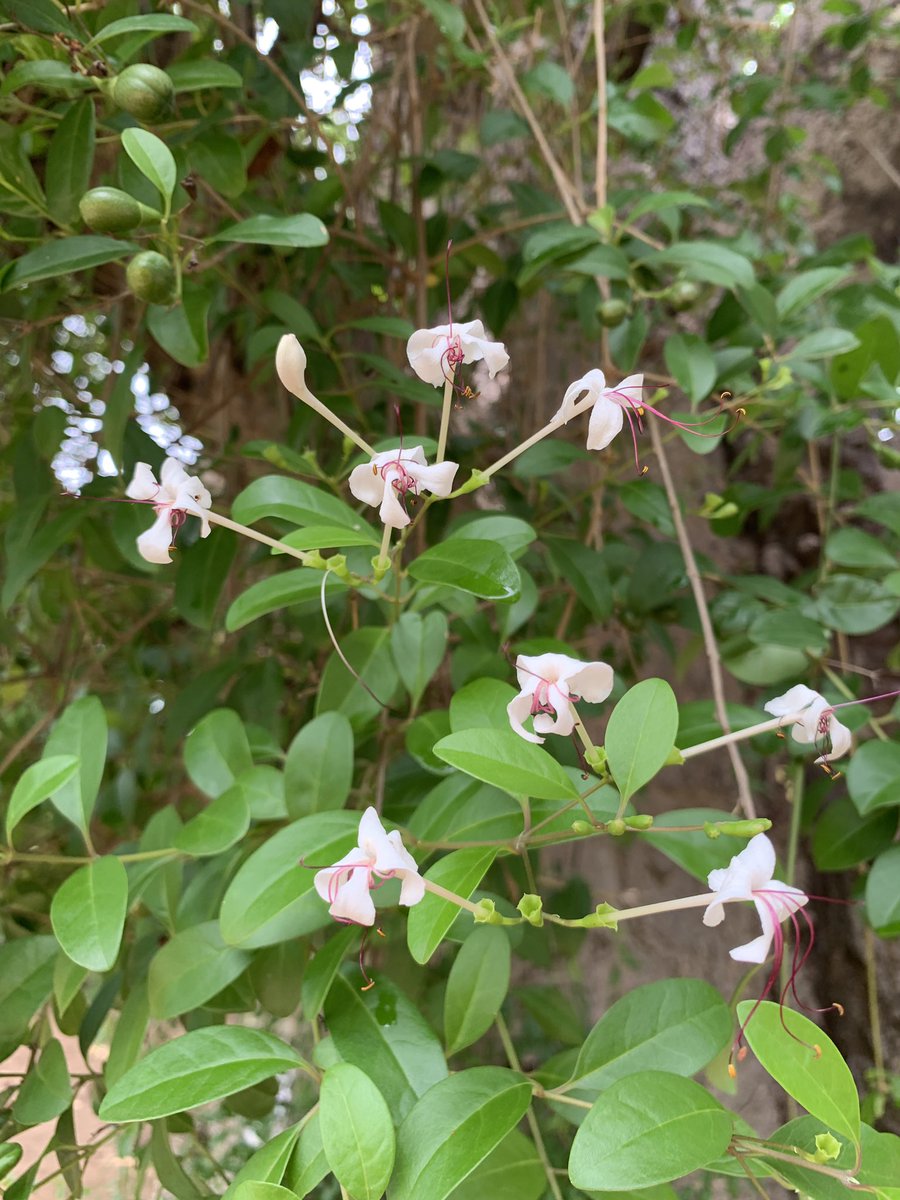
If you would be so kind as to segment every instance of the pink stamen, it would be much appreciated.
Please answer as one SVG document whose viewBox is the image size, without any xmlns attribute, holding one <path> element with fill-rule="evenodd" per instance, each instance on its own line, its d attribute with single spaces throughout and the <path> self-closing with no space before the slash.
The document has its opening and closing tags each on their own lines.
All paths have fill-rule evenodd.
<svg viewBox="0 0 900 1200">
<path fill-rule="evenodd" d="M 890 698 L 894 698 L 900 695 L 900 690 L 896 690 L 891 692 L 870 697 L 866 697 L 837 704 L 832 705 L 825 711 L 829 714 L 838 709 L 855 705 L 868 703 Z"/>
</svg>

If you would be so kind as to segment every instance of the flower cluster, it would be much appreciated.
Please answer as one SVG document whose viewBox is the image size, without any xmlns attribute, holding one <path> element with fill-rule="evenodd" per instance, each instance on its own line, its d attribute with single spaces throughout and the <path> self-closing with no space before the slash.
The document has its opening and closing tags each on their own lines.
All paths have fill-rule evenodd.
<svg viewBox="0 0 900 1200">
<path fill-rule="evenodd" d="M 126 496 L 131 500 L 152 505 L 157 516 L 152 526 L 137 538 L 137 550 L 146 561 L 157 564 L 171 563 L 170 552 L 175 535 L 188 514 L 197 516 L 201 523 L 201 536 L 205 538 L 210 534 L 208 511 L 211 506 L 211 495 L 198 478 L 188 475 L 180 462 L 170 456 L 163 463 L 158 483 L 149 464 L 137 462 L 133 477 L 126 490 Z"/>
</svg>

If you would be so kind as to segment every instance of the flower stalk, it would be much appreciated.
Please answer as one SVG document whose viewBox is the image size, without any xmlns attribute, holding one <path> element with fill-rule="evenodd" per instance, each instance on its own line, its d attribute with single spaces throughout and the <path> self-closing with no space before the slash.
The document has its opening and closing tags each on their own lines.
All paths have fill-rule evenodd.
<svg viewBox="0 0 900 1200">
<path fill-rule="evenodd" d="M 454 391 L 454 380 L 455 370 L 454 366 L 448 366 L 444 385 L 441 418 L 435 464 L 439 464 L 444 461 L 449 431 L 449 421 Z"/>
<path fill-rule="evenodd" d="M 776 731 L 786 725 L 791 725 L 801 720 L 803 713 L 792 713 L 786 716 L 778 717 L 738 730 L 730 732 L 704 742 L 680 750 L 681 758 L 686 760 L 725 746 L 768 732 Z"/>
</svg>

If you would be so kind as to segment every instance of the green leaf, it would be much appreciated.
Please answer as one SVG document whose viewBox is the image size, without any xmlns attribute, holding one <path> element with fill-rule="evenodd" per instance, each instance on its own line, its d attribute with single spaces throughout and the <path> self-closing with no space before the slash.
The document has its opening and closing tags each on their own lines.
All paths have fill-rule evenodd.
<svg viewBox="0 0 900 1200">
<path fill-rule="evenodd" d="M 477 514 L 468 514 L 455 523 L 448 536 L 474 540 L 481 540 L 499 543 L 511 556 L 518 558 L 529 545 L 534 542 L 537 536 L 535 529 L 524 520 L 504 514 Z"/>
<path fill-rule="evenodd" d="M 55 1118 L 68 1109 L 72 1102 L 73 1094 L 63 1047 L 56 1038 L 51 1038 L 43 1048 L 37 1063 L 28 1073 L 22 1083 L 12 1111 L 13 1118 L 23 1126 L 38 1125 Z"/>
<path fill-rule="evenodd" d="M 14 22 L 41 33 L 62 34 L 72 37 L 77 35 L 77 31 L 69 21 L 64 13 L 50 0 L 3 0 L 0 9 L 6 16 Z"/>
<path fill-rule="evenodd" d="M 890 846 L 896 832 L 900 813 L 895 805 L 890 809 L 884 809 L 862 818 L 849 799 L 831 801 L 817 820 L 812 835 L 812 851 L 815 864 L 820 871 L 841 871 L 865 863 Z"/>
<path fill-rule="evenodd" d="M 240 718 L 233 710 L 221 708 L 208 712 L 189 734 L 184 747 L 185 766 L 192 781 L 199 790 L 214 798 L 219 797 L 236 783 L 238 776 L 253 766 L 245 728 Z"/>
<path fill-rule="evenodd" d="M 829 628 L 853 635 L 860 635 L 873 632 L 889 623 L 900 610 L 900 598 L 892 595 L 876 580 L 850 575 L 834 574 L 816 591 L 814 609 L 809 615 L 818 615 Z"/>
<path fill-rule="evenodd" d="M 520 591 L 520 579 L 515 563 L 503 547 L 497 544 L 474 539 L 453 537 L 427 550 L 409 565 L 409 574 L 419 582 L 437 584 L 456 588 L 482 598 L 499 600 L 513 598 Z"/>
<path fill-rule="evenodd" d="M 208 59 L 174 63 L 165 70 L 173 84 L 175 92 L 198 91 L 219 88 L 243 88 L 243 78 L 234 68 L 223 62 Z"/>
<path fill-rule="evenodd" d="M 309 484 L 283 476 L 269 475 L 255 480 L 236 497 L 232 506 L 232 517 L 239 522 L 250 525 L 265 517 L 277 518 L 298 525 L 334 525 L 357 531 L 370 528 L 356 512 L 341 500 Z"/>
<path fill-rule="evenodd" d="M 575 85 L 569 73 L 560 64 L 548 59 L 541 62 L 521 76 L 521 82 L 526 91 L 534 95 L 540 95 L 553 100 L 562 107 L 565 108 L 572 104 L 575 96 Z"/>
<path fill-rule="evenodd" d="M 421 964 L 427 963 L 460 913 L 455 904 L 427 891 L 422 901 L 411 909 L 407 923 L 407 941 L 412 957 Z M 453 851 L 440 860 L 425 873 L 427 879 L 469 900 L 492 864 L 497 852 L 495 847 L 476 847 Z"/>
<path fill-rule="evenodd" d="M 344 976 L 337 976 L 325 1003 L 325 1020 L 341 1058 L 363 1070 L 377 1082 L 396 1123 L 400 1122 L 420 1097 L 434 1085 L 447 1077 L 447 1066 L 437 1038 L 416 1007 L 393 982 L 383 976 L 378 979 L 376 988 L 364 993 Z"/>
<path fill-rule="evenodd" d="M 817 330 L 800 338 L 791 350 L 784 356 L 786 361 L 799 359 L 810 360 L 830 357 L 852 351 L 860 345 L 859 339 L 849 331 L 841 328 L 826 328 Z"/>
<path fill-rule="evenodd" d="M 319 605 L 323 576 L 321 571 L 311 568 L 300 568 L 282 572 L 253 584 L 230 605 L 225 620 L 225 626 L 228 632 L 233 632 L 269 613 L 291 605 Z M 329 575 L 325 584 L 326 595 L 331 591 L 343 589 L 344 585 L 333 575 Z"/>
<path fill-rule="evenodd" d="M 878 856 L 867 876 L 865 893 L 867 917 L 871 926 L 883 936 L 896 936 L 900 931 L 900 846 L 893 846 Z"/>
<path fill-rule="evenodd" d="M 186 18 L 170 14 L 159 13 L 134 16 L 114 20 L 105 25 L 86 43 L 85 48 L 101 44 L 113 38 L 127 34 L 149 32 L 157 36 L 166 33 L 175 33 L 179 32 L 191 34 L 199 32 L 198 26 Z"/>
<path fill-rule="evenodd" d="M 213 629 L 217 605 L 237 550 L 237 537 L 229 531 L 221 528 L 216 530 L 215 536 L 198 540 L 178 555 L 178 567 L 175 586 L 175 607 L 182 617 L 198 628 L 205 630 Z"/>
<path fill-rule="evenodd" d="M 166 1042 L 152 1050 L 113 1085 L 100 1106 L 101 1120 L 116 1123 L 150 1120 L 190 1109 L 213 1100 L 221 1099 L 281 1072 L 296 1069 L 303 1061 L 291 1047 L 264 1031 L 232 1026 L 195 1030 Z"/>
<path fill-rule="evenodd" d="M 544 1196 L 547 1181 L 543 1165 L 533 1143 L 515 1128 L 496 1147 L 469 1176 L 451 1192 L 448 1200 L 502 1200 L 540 1200 Z"/>
<path fill-rule="evenodd" d="M 574 539 L 551 537 L 544 537 L 543 542 L 556 569 L 565 585 L 572 588 L 579 599 L 597 620 L 607 620 L 612 613 L 613 597 L 607 570 L 603 557 L 599 552 Z"/>
<path fill-rule="evenodd" d="M 577 1131 L 569 1159 L 569 1181 L 580 1190 L 625 1191 L 674 1180 L 706 1165 L 723 1154 L 730 1143 L 734 1119 L 706 1090 L 693 1081 L 659 1071 L 641 1071 L 619 1080 L 600 1096 Z"/>
<path fill-rule="evenodd" d="M 900 746 L 895 742 L 882 742 L 873 740 L 862 745 L 852 756 L 846 769 L 847 784 L 851 799 L 860 815 L 865 816 L 880 808 L 900 805 Z"/>
<path fill-rule="evenodd" d="M 344 548 L 356 546 L 370 546 L 376 549 L 380 544 L 379 540 L 371 526 L 363 525 L 353 531 L 346 526 L 332 525 L 328 526 L 318 525 L 297 529 L 279 540 L 286 546 L 303 550 L 331 548 Z"/>
<path fill-rule="evenodd" d="M 501 1142 L 515 1127 L 528 1109 L 531 1098 L 531 1084 L 520 1075 L 502 1068 L 486 1066 L 463 1071 L 437 1084 L 422 1097 L 406 1118 L 398 1131 L 396 1164 L 391 1190 L 391 1200 L 444 1200 Z"/>
<path fill-rule="evenodd" d="M 802 1015 L 770 1001 L 759 1002 L 741 1001 L 737 1007 L 738 1020 L 743 1024 L 747 1020 L 744 1036 L 762 1066 L 786 1092 L 813 1116 L 817 1117 L 841 1135 L 858 1145 L 860 1136 L 859 1098 L 851 1072 L 836 1046 L 818 1026 Z"/>
<path fill-rule="evenodd" d="M 563 800 L 578 799 L 578 791 L 561 765 L 540 747 L 523 739 L 509 729 L 479 728 L 452 733 L 435 744 L 434 753 L 438 758 L 474 777 L 511 793 L 540 799 Z M 672 748 L 670 741 L 666 756 Z"/>
<path fill-rule="evenodd" d="M 94 971 L 108 971 L 113 967 L 118 956 L 128 904 L 128 881 L 125 868 L 117 857 L 109 855 L 81 867 L 60 886 L 52 900 L 50 914 L 53 930 L 62 949 L 73 962 Z"/>
<path fill-rule="evenodd" d="M 341 713 L 349 720 L 355 731 L 362 730 L 378 717 L 384 708 L 391 705 L 399 688 L 399 678 L 390 651 L 390 632 L 386 627 L 366 626 L 353 631 L 341 640 L 342 653 L 357 674 L 352 674 L 336 652 L 331 655 L 322 673 L 316 705 L 316 714 L 335 711 Z"/>
<path fill-rule="evenodd" d="M 445 654 L 448 632 L 447 619 L 443 613 L 435 611 L 423 616 L 417 613 L 403 613 L 391 630 L 391 652 L 399 677 L 411 697 L 413 709 L 418 707 L 425 689 L 442 662 Z"/>
<path fill-rule="evenodd" d="M 93 98 L 85 97 L 71 105 L 54 133 L 47 153 L 45 183 L 49 210 L 58 224 L 68 225 L 78 217 L 78 201 L 89 187 L 94 157 L 95 119 Z"/>
<path fill-rule="evenodd" d="M 182 288 L 181 303 L 169 308 L 153 304 L 148 305 L 146 313 L 147 327 L 158 344 L 169 356 L 182 365 L 191 368 L 200 366 L 206 362 L 209 352 L 207 321 L 212 295 L 208 288 L 186 280 Z"/>
<path fill-rule="evenodd" d="M 112 1086 L 128 1070 L 136 1063 L 143 1047 L 144 1039 L 149 1021 L 149 1010 L 146 984 L 141 983 L 130 992 L 118 1018 L 110 1044 L 109 1055 L 103 1072 L 107 1087 Z"/>
<path fill-rule="evenodd" d="M 326 712 L 307 723 L 296 735 L 289 746 L 285 763 L 285 792 L 288 814 L 293 820 L 317 812 L 343 808 L 351 787 L 354 764 L 354 744 L 352 726 L 341 712 Z"/>
<path fill-rule="evenodd" d="M 825 554 L 829 560 L 839 565 L 853 568 L 893 570 L 897 563 L 897 556 L 875 536 L 854 528 L 844 527 L 831 534 L 826 541 Z"/>
<path fill-rule="evenodd" d="M 329 238 L 328 231 L 320 219 L 310 214 L 299 214 L 291 216 L 274 216 L 260 214 L 226 227 L 209 239 L 209 243 L 222 242 L 234 242 L 296 248 L 313 248 L 327 245 Z"/>
<path fill-rule="evenodd" d="M 49 241 L 11 262 L 0 276 L 0 291 L 7 291 L 18 285 L 52 279 L 117 260 L 139 251 L 139 246 L 134 243 L 96 235 L 81 235 Z"/>
<path fill-rule="evenodd" d="M 172 1147 L 167 1122 L 163 1119 L 153 1123 L 150 1141 L 150 1158 L 157 1178 L 163 1190 L 169 1192 L 180 1200 L 201 1200 L 201 1195 L 193 1181 L 184 1169 L 180 1158 Z"/>
<path fill-rule="evenodd" d="M 248 181 L 243 147 L 238 139 L 220 130 L 211 130 L 191 140 L 189 148 L 189 161 L 193 170 L 197 173 L 216 191 L 229 198 L 236 198 L 246 190 Z"/>
<path fill-rule="evenodd" d="M 174 157 L 165 142 L 147 130 L 132 127 L 123 131 L 121 137 L 123 148 L 138 169 L 154 186 L 167 204 L 171 201 L 177 182 L 177 168 Z"/>
<path fill-rule="evenodd" d="M 718 243 L 703 240 L 677 243 L 661 251 L 652 252 L 641 260 L 648 265 L 671 265 L 679 267 L 688 278 L 709 282 L 724 287 L 753 287 L 755 280 L 753 267 L 747 258 Z"/>
<path fill-rule="evenodd" d="M 500 928 L 483 926 L 474 929 L 463 944 L 453 964 L 447 983 L 444 1004 L 444 1028 L 448 1055 L 475 1043 L 492 1025 L 507 994 L 510 976 L 510 946 L 508 937 Z"/>
<path fill-rule="evenodd" d="M 313 889 L 314 868 L 297 865 L 301 858 L 315 865 L 335 862 L 354 844 L 358 826 L 359 814 L 340 811 L 320 813 L 299 820 L 278 831 L 245 861 L 229 885 L 222 902 L 220 917 L 223 940 L 230 945 L 248 949 L 269 945 L 307 933 L 330 922 L 325 904 Z"/>
<path fill-rule="evenodd" d="M 707 397 L 712 390 L 717 376 L 716 364 L 709 346 L 700 338 L 692 334 L 674 334 L 667 338 L 664 347 L 664 355 L 666 363 L 677 383 L 694 405 Z"/>
<path fill-rule="evenodd" d="M 461 42 L 465 34 L 466 26 L 465 14 L 454 4 L 447 0 L 423 0 L 423 5 L 432 16 L 441 32 L 452 41 Z"/>
<path fill-rule="evenodd" d="M 676 832 L 657 832 L 652 829 L 640 836 L 695 878 L 705 883 L 710 870 L 726 868 L 739 847 L 729 838 L 710 839 L 703 830 L 679 832 L 678 827 L 684 825 L 702 826 L 706 822 L 733 820 L 735 815 L 728 811 L 703 808 L 674 809 L 666 815 L 666 826 L 675 828 Z M 711 736 L 715 736 L 721 731 L 717 728 Z"/>
<path fill-rule="evenodd" d="M 353 926 L 332 935 L 321 949 L 317 951 L 305 973 L 301 988 L 301 1007 L 305 1019 L 311 1021 L 319 1015 L 340 968 L 345 954 L 357 937 Z"/>
<path fill-rule="evenodd" d="M 515 688 L 501 680 L 486 678 L 472 680 L 454 693 L 450 702 L 450 721 L 452 733 L 456 733 L 470 729 L 499 729 L 508 731 L 509 725 L 507 706 L 517 693 Z"/>
<path fill-rule="evenodd" d="M 780 610 L 765 613 L 753 621 L 748 630 L 748 636 L 753 643 L 760 646 L 771 645 L 816 653 L 824 653 L 830 640 L 828 635 L 819 623 L 792 610 Z"/>
<path fill-rule="evenodd" d="M 302 1131 L 309 1124 L 309 1117 L 284 1130 L 258 1149 L 238 1172 L 225 1192 L 221 1200 L 238 1200 L 238 1190 L 244 1185 L 260 1184 L 277 1185 L 281 1183 L 290 1160 Z"/>
<path fill-rule="evenodd" d="M 93 696 L 84 696 L 68 706 L 54 724 L 45 748 L 45 756 L 72 755 L 79 759 L 79 771 L 50 797 L 55 808 L 85 834 L 88 828 L 104 770 L 108 737 L 106 716 L 100 700 Z"/>
<path fill-rule="evenodd" d="M 329 1166 L 344 1190 L 356 1200 L 378 1200 L 383 1195 L 393 1169 L 395 1154 L 395 1137 L 390 1113 L 381 1092 L 364 1072 L 350 1063 L 344 1062 L 331 1067 L 326 1071 L 321 1085 L 319 1122 L 323 1147 Z"/>
<path fill-rule="evenodd" d="M 209 921 L 177 933 L 155 955 L 150 962 L 148 974 L 148 995 L 150 1016 L 167 1021 L 199 1007 L 239 976 L 250 961 L 249 955 L 225 944 L 222 939 L 218 921 Z"/>
<path fill-rule="evenodd" d="M 239 842 L 245 835 L 249 827 L 251 816 L 246 789 L 240 784 L 236 784 L 223 792 L 182 828 L 173 840 L 174 847 L 193 857 L 217 855 Z"/>
<path fill-rule="evenodd" d="M 306 1197 L 329 1173 L 322 1144 L 318 1112 L 313 1112 L 305 1123 L 293 1155 L 288 1165 L 285 1176 L 285 1182 L 298 1197 Z"/>
<path fill-rule="evenodd" d="M 613 710 L 607 726 L 605 745 L 610 767 L 623 801 L 627 801 L 665 765 L 674 744 L 678 726 L 678 705 L 671 687 L 662 679 L 647 679 L 628 690 Z"/>
<path fill-rule="evenodd" d="M 13 831 L 23 818 L 32 810 L 57 791 L 74 776 L 79 767 L 79 759 L 72 755 L 54 755 L 45 758 L 27 768 L 17 782 L 10 798 L 6 816 L 6 840 L 11 844 Z"/>
<path fill-rule="evenodd" d="M 669 979 L 636 987 L 612 1005 L 590 1032 L 579 1053 L 572 1077 L 580 1092 L 602 1091 L 618 1080 L 640 1071 L 653 1069 L 681 1076 L 691 1076 L 708 1064 L 730 1041 L 732 1033 L 731 1013 L 718 991 L 707 983 L 697 979 Z"/>
<path fill-rule="evenodd" d="M 822 267 L 799 273 L 791 278 L 778 294 L 776 300 L 778 316 L 783 319 L 796 314 L 849 277 L 850 271 L 844 267 Z"/>
<path fill-rule="evenodd" d="M 58 945 L 54 937 L 31 935 L 7 942 L 0 947 L 0 1042 L 6 1043 L 9 1039 L 18 1037 L 51 994 L 54 970 L 54 961 L 58 954 Z"/>
</svg>

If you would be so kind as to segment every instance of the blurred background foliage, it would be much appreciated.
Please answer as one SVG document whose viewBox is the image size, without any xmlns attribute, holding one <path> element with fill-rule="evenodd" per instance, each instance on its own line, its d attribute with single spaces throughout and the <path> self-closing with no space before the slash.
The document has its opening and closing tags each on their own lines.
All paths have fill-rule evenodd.
<svg viewBox="0 0 900 1200">
<path fill-rule="evenodd" d="M 312 715 L 330 649 L 314 595 L 266 553 L 221 531 L 204 543 L 182 532 L 173 568 L 153 569 L 134 550 L 147 514 L 119 501 L 134 464 L 172 454 L 200 473 L 223 511 L 252 480 L 275 470 L 343 497 L 352 450 L 284 391 L 273 374 L 274 346 L 286 330 L 302 340 L 316 394 L 373 440 L 401 432 L 410 443 L 436 436 L 439 395 L 408 372 L 404 340 L 421 325 L 477 318 L 510 347 L 511 370 L 493 382 L 473 371 L 454 408 L 450 456 L 467 469 L 488 463 L 551 417 L 567 384 L 596 365 L 615 378 L 637 369 L 660 388 L 662 410 L 690 421 L 721 399 L 726 413 L 703 440 L 661 425 L 706 589 L 736 725 L 753 720 L 762 699 L 802 679 L 836 701 L 891 691 L 900 672 L 900 493 L 897 489 L 900 349 L 897 238 L 896 16 L 889 4 L 833 0 L 804 5 L 642 0 L 607 5 L 605 64 L 596 62 L 591 2 L 292 0 L 70 3 L 0 0 L 0 150 L 2 399 L 0 506 L 4 526 L 2 780 L 7 793 L 68 704 L 90 693 L 104 701 L 110 754 L 91 829 L 98 850 L 170 836 L 158 822 L 193 816 L 201 803 L 181 746 L 199 720 L 222 706 L 241 716 L 258 785 L 257 818 L 284 819 L 282 766 L 289 741 Z M 490 490 L 432 516 L 432 540 L 472 513 L 496 510 L 527 524 L 501 528 L 523 574 L 522 597 L 506 607 L 450 602 L 450 655 L 428 692 L 428 709 L 445 710 L 453 690 L 480 676 L 510 676 L 497 637 L 533 651 L 563 641 L 587 657 L 607 657 L 628 683 L 650 672 L 670 678 L 683 703 L 681 744 L 716 734 L 698 618 L 666 490 L 649 439 L 639 445 L 640 478 L 628 439 L 589 457 L 574 426 L 526 454 Z M 900 790 L 895 704 L 847 717 L 868 740 L 841 782 L 810 775 L 803 813 L 818 868 L 845 872 L 847 894 L 880 859 L 868 922 L 887 936 L 900 930 L 895 838 Z M 344 705 L 357 737 L 354 795 L 386 785 L 400 816 L 437 780 L 426 729 L 392 732 L 386 757 L 377 713 L 358 699 Z M 4 867 L 5 936 L 45 930 L 55 879 L 21 862 Z M 30 814 L 24 844 L 79 854 L 77 831 L 43 809 Z M 769 816 L 784 792 L 760 752 L 748 755 L 760 810 Z M 332 615 L 344 638 L 370 621 L 366 599 L 335 595 Z M 162 138 L 177 168 L 169 191 L 165 159 L 141 168 L 141 129 Z M 119 994 L 99 992 L 96 1026 Z"/>
</svg>

